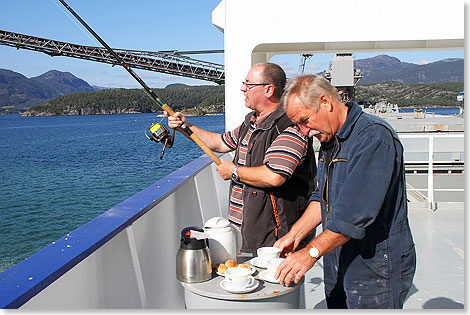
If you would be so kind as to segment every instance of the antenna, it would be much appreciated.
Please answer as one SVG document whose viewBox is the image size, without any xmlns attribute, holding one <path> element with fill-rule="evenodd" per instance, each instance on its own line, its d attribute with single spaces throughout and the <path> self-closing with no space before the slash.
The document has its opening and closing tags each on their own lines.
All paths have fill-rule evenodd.
<svg viewBox="0 0 470 315">
<path fill-rule="evenodd" d="M 314 55 L 312 54 L 302 54 L 301 53 L 300 58 L 299 72 L 303 75 L 305 70 L 305 66 L 306 60 L 311 58 Z"/>
</svg>

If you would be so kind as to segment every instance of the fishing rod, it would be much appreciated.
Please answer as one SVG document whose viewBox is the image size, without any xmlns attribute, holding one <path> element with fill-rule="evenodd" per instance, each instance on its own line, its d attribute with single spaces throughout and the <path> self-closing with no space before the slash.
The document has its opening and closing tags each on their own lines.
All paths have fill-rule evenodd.
<svg viewBox="0 0 470 315">
<path fill-rule="evenodd" d="M 104 41 L 64 0 L 59 0 L 64 7 L 100 42 L 113 56 L 115 58 L 119 65 L 123 66 L 132 77 L 137 80 L 140 85 L 141 85 L 148 96 L 171 116 L 175 113 L 166 103 L 162 102 L 152 89 L 150 89 L 142 79 L 125 63 L 123 61 L 117 53 L 109 46 Z M 165 140 L 165 142 L 161 157 L 162 158 L 166 147 L 171 147 L 173 143 L 174 130 L 171 137 L 167 137 L 169 133 L 167 128 L 156 123 L 149 128 L 153 135 L 147 137 L 151 140 L 158 142 Z M 214 153 L 186 124 L 182 124 L 180 127 L 217 165 L 222 164 L 220 160 Z"/>
</svg>

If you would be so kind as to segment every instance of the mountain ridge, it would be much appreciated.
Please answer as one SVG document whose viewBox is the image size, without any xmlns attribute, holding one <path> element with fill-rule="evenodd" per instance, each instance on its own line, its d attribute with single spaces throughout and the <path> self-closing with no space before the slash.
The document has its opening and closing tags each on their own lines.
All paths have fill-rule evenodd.
<svg viewBox="0 0 470 315">
<path fill-rule="evenodd" d="M 464 82 L 464 59 L 460 58 L 448 58 L 433 62 L 421 65 L 412 63 L 402 62 L 397 58 L 386 55 L 379 55 L 374 57 L 355 60 L 355 67 L 361 70 L 364 77 L 359 81 L 359 85 L 363 84 L 396 81 L 405 84 L 425 84 L 443 82 Z"/>
<path fill-rule="evenodd" d="M 56 70 L 51 70 L 38 76 L 29 78 L 19 73 L 6 69 L 0 69 L 0 107 L 11 106 L 20 109 L 27 108 L 31 106 L 38 105 L 48 100 L 64 95 L 75 92 L 86 92 L 95 91 L 96 89 L 92 87 L 85 81 L 75 76 L 69 72 L 63 72 Z"/>
<path fill-rule="evenodd" d="M 6 69 L 0 69 L 0 113 L 23 111 L 32 106 L 39 105 L 56 98 L 72 93 L 105 90 L 106 88 L 91 86 L 85 81 L 75 76 L 71 73 L 52 70 L 38 76 L 29 78 L 19 73 Z M 373 83 L 388 82 L 398 82 L 402 84 L 420 84 L 444 82 L 464 82 L 464 58 L 449 58 L 422 65 L 404 62 L 395 57 L 384 54 L 374 57 L 355 60 L 355 67 L 361 70 L 364 76 L 359 82 L 357 88 Z M 190 88 L 199 88 L 195 86 L 190 86 L 180 83 L 168 84 L 164 89 L 175 90 L 186 90 Z"/>
</svg>

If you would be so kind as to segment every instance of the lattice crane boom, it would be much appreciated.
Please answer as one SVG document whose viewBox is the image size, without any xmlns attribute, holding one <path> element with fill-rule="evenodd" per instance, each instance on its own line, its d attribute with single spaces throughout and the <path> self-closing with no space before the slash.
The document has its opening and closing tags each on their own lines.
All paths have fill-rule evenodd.
<svg viewBox="0 0 470 315">
<path fill-rule="evenodd" d="M 176 52 L 156 52 L 116 49 L 115 51 L 121 58 L 126 63 L 131 67 L 151 71 L 159 72 L 214 82 L 218 84 L 224 84 L 225 79 L 224 66 L 210 62 L 193 59 L 189 57 L 182 56 Z M 107 49 L 101 47 L 87 46 L 64 42 L 0 30 L 0 44 L 17 48 L 42 52 L 51 56 L 63 56 L 88 60 L 116 65 L 116 60 Z"/>
</svg>

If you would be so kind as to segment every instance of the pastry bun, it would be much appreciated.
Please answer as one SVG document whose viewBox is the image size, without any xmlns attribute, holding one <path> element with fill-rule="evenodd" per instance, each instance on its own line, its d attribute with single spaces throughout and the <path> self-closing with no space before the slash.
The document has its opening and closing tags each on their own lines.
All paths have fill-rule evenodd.
<svg viewBox="0 0 470 315">
<path fill-rule="evenodd" d="M 247 264 L 242 264 L 244 263 L 240 264 L 236 267 L 240 268 L 244 268 L 252 270 L 251 269 L 251 267 Z"/>
<path fill-rule="evenodd" d="M 234 260 L 228 260 L 225 262 L 225 266 L 230 267 L 228 268 L 232 267 L 236 267 L 237 265 L 236 261 Z"/>
<path fill-rule="evenodd" d="M 219 263 L 221 264 L 218 264 L 217 268 L 217 272 L 221 273 L 222 274 L 226 273 L 225 272 L 228 268 L 225 264 Z"/>
</svg>

